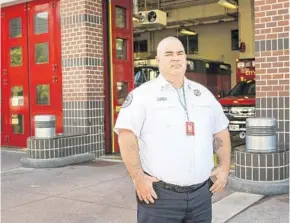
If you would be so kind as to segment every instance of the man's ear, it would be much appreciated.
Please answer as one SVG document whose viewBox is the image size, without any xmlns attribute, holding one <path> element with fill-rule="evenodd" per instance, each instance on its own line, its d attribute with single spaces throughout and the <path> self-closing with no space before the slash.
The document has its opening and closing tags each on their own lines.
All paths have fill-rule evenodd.
<svg viewBox="0 0 290 223">
<path fill-rule="evenodd" d="M 157 62 L 158 63 L 159 63 L 159 59 L 158 56 L 155 56 L 155 58 Z"/>
</svg>

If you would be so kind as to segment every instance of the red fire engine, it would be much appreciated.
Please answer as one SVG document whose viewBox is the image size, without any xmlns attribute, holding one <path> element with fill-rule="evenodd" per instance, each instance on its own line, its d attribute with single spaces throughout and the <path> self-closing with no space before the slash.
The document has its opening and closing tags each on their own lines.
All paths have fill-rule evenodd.
<svg viewBox="0 0 290 223">
<path fill-rule="evenodd" d="M 231 65 L 223 62 L 217 61 L 213 61 L 201 59 L 197 59 L 187 58 L 187 69 L 185 75 L 188 79 L 195 81 L 203 85 L 209 89 L 214 95 L 218 96 L 219 92 L 224 91 L 229 91 L 231 87 Z M 143 60 L 135 61 L 134 76 L 135 74 L 135 86 L 137 87 L 146 82 L 147 81 L 154 79 L 159 75 L 159 71 L 155 60 L 151 59 L 147 60 Z"/>
<path fill-rule="evenodd" d="M 229 132 L 230 130 L 232 136 L 239 134 L 240 138 L 243 139 L 245 138 L 246 124 L 246 120 L 247 118 L 255 116 L 255 63 L 254 59 L 241 59 L 237 61 L 237 69 L 236 73 L 237 77 L 237 82 L 236 86 L 227 93 L 221 94 L 219 101 L 223 107 L 223 109 L 230 121 L 229 128 Z"/>
</svg>

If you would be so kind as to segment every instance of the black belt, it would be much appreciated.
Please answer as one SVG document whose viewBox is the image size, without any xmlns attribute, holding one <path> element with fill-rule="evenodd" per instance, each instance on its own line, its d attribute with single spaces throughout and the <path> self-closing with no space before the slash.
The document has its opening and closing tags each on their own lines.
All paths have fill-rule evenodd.
<svg viewBox="0 0 290 223">
<path fill-rule="evenodd" d="M 181 186 L 164 182 L 164 181 L 153 182 L 153 186 L 154 186 L 168 190 L 180 193 L 186 193 L 193 192 L 197 190 L 206 184 L 208 180 L 207 180 L 202 183 L 188 186 Z M 149 175 L 150 176 L 149 174 L 145 172 L 145 174 Z"/>
</svg>

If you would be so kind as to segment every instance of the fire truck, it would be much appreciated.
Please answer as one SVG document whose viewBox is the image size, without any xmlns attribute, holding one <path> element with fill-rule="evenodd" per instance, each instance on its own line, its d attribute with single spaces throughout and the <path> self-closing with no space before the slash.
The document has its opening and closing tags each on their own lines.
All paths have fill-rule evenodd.
<svg viewBox="0 0 290 223">
<path fill-rule="evenodd" d="M 217 61 L 212 61 L 203 59 L 199 59 L 187 58 L 187 69 L 185 75 L 188 79 L 198 82 L 206 87 L 217 97 L 221 91 L 229 91 L 231 88 L 231 74 L 232 72 L 231 65 L 223 62 Z M 145 60 L 135 60 L 134 62 L 135 88 L 146 82 L 153 79 L 157 78 L 159 74 L 159 70 L 155 59 Z"/>
<path fill-rule="evenodd" d="M 252 59 L 241 59 L 237 60 L 237 74 L 236 72 L 237 80 L 237 85 L 228 92 L 224 92 L 219 95 L 219 101 L 223 108 L 224 112 L 227 116 L 230 122 L 229 125 L 229 130 L 232 136 L 240 135 L 238 136 L 242 139 L 245 139 L 246 125 L 246 119 L 255 116 L 255 72 L 255 60 L 251 58 Z"/>
</svg>

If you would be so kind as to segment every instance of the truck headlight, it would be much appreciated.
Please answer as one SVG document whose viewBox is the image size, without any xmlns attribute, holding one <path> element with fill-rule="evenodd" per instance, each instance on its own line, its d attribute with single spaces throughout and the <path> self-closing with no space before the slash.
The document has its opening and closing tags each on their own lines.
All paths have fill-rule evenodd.
<svg viewBox="0 0 290 223">
<path fill-rule="evenodd" d="M 238 107 L 233 107 L 229 109 L 229 113 L 234 114 L 238 114 L 240 110 L 240 108 Z"/>
<path fill-rule="evenodd" d="M 246 116 L 254 116 L 255 112 L 255 107 L 232 107 L 231 109 L 230 107 L 229 113 L 233 115 Z"/>
</svg>

